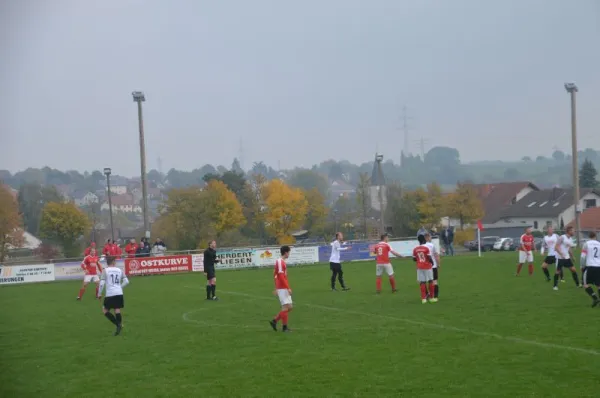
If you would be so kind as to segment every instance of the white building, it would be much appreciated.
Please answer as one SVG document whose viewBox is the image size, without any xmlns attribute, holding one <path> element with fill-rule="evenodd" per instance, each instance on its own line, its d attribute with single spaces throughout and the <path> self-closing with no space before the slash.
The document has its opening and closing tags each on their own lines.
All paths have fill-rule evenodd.
<svg viewBox="0 0 600 398">
<path fill-rule="evenodd" d="M 125 195 L 112 196 L 111 199 L 113 212 L 137 213 L 141 213 L 143 208 L 134 202 L 132 195 L 127 194 Z M 101 211 L 109 211 L 110 207 L 108 199 L 101 205 Z"/>
<path fill-rule="evenodd" d="M 99 202 L 99 198 L 98 197 L 95 193 L 89 192 L 80 191 L 76 191 L 73 195 L 74 201 L 77 206 L 81 207 L 85 206 L 89 206 L 94 203 L 98 203 Z"/>
</svg>

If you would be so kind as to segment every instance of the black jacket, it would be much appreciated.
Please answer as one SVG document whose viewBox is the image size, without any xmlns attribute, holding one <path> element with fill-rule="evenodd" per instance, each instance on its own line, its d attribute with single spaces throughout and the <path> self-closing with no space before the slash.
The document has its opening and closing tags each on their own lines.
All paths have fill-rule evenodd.
<svg viewBox="0 0 600 398">
<path fill-rule="evenodd" d="M 214 270 L 214 265 L 220 261 L 217 258 L 217 251 L 209 247 L 204 252 L 204 268 L 205 270 L 209 269 Z"/>
</svg>

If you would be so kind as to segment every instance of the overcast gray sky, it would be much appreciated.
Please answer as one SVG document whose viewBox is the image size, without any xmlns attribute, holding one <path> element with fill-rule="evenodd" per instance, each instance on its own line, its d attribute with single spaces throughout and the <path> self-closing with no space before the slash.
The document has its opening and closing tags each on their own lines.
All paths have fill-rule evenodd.
<svg viewBox="0 0 600 398">
<path fill-rule="evenodd" d="M 562 84 L 570 79 L 578 83 L 579 146 L 600 149 L 600 0 L 211 0 L 51 0 L 9 0 L 0 2 L 0 167 L 14 171 L 28 167 L 91 170 L 111 166 L 116 174 L 139 175 L 139 151 L 136 108 L 130 91 L 143 90 L 148 98 L 144 106 L 148 169 L 156 168 L 159 155 L 164 168 L 193 169 L 206 163 L 230 165 L 233 157 L 239 156 L 242 138 L 244 167 L 258 160 L 280 167 L 307 166 L 331 158 L 361 162 L 370 160 L 377 147 L 388 158 L 398 159 L 403 146 L 402 105 L 408 106 L 411 150 L 418 151 L 416 140 L 424 136 L 428 148 L 439 144 L 458 148 L 463 161 L 490 159 L 517 159 L 525 155 L 549 155 L 555 146 L 570 152 L 569 99 Z"/>
</svg>

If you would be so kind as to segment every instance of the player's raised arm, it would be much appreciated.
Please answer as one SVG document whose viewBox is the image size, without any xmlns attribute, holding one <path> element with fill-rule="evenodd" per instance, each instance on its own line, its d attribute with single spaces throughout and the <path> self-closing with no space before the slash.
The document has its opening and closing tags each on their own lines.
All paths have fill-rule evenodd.
<svg viewBox="0 0 600 398">
<path fill-rule="evenodd" d="M 403 256 L 397 252 L 391 249 L 390 248 L 390 252 L 395 256 L 399 258 L 402 258 Z"/>
</svg>

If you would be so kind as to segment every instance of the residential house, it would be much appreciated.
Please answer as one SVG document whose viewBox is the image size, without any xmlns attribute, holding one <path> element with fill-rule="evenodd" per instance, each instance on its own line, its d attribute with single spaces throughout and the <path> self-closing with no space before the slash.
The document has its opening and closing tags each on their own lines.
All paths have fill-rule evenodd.
<svg viewBox="0 0 600 398">
<path fill-rule="evenodd" d="M 118 195 L 123 195 L 127 193 L 128 189 L 128 181 L 126 178 L 119 176 L 111 176 L 110 181 L 110 189 L 111 193 Z"/>
<path fill-rule="evenodd" d="M 112 207 L 114 212 L 137 213 L 141 213 L 142 209 L 139 205 L 135 203 L 131 194 L 126 194 L 122 195 L 111 196 Z M 107 199 L 101 206 L 101 211 L 108 211 L 110 207 Z"/>
<path fill-rule="evenodd" d="M 99 198 L 95 193 L 87 191 L 75 191 L 72 195 L 74 201 L 76 205 L 80 207 L 89 206 L 94 203 L 99 203 Z"/>
<path fill-rule="evenodd" d="M 356 191 L 355 187 L 343 180 L 332 180 L 329 187 L 330 199 L 334 203 L 339 197 L 344 196 L 351 196 L 355 195 Z"/>
<path fill-rule="evenodd" d="M 596 207 L 590 207 L 584 210 L 580 215 L 580 231 L 584 233 L 593 232 L 600 232 L 600 207 Z M 575 219 L 566 225 L 575 227 Z M 589 201 L 588 204 L 592 204 Z"/>
<path fill-rule="evenodd" d="M 531 191 L 515 203 L 502 209 L 494 214 L 494 218 L 486 216 L 484 226 L 488 231 L 499 228 L 513 228 L 522 230 L 529 226 L 538 231 L 542 231 L 550 225 L 556 229 L 561 229 L 573 221 L 575 217 L 575 209 L 572 189 L 553 188 L 544 190 Z M 581 189 L 579 206 L 582 210 L 600 206 L 600 191 L 592 189 Z"/>
<path fill-rule="evenodd" d="M 18 249 L 26 249 L 33 250 L 38 248 L 42 243 L 42 241 L 30 233 L 26 231 L 23 231 L 23 244 L 19 247 L 15 247 L 9 244 L 7 245 L 7 249 L 11 250 Z"/>
</svg>

